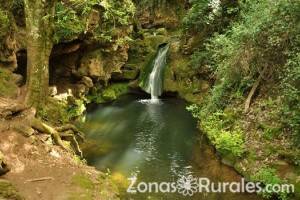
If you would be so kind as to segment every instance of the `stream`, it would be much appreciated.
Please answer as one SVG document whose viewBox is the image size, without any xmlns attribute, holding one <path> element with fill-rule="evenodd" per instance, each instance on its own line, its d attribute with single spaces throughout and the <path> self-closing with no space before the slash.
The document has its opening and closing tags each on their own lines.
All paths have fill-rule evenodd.
<svg viewBox="0 0 300 200">
<path fill-rule="evenodd" d="M 259 199 L 258 195 L 241 193 L 236 194 L 232 193 L 196 193 L 191 196 L 181 194 L 178 192 L 163 193 L 165 192 L 144 192 L 130 193 L 126 192 L 128 185 L 131 181 L 127 179 L 135 176 L 136 180 L 135 188 L 139 182 L 149 183 L 150 182 L 175 182 L 181 177 L 187 177 L 191 175 L 194 177 L 205 177 L 215 182 L 222 181 L 240 181 L 241 177 L 232 169 L 222 164 L 217 158 L 212 147 L 207 143 L 206 138 L 197 130 L 197 122 L 185 108 L 187 104 L 183 100 L 175 98 L 162 99 L 159 103 L 153 103 L 146 101 L 141 101 L 144 97 L 140 97 L 133 95 L 125 95 L 118 100 L 110 104 L 97 106 L 93 111 L 89 112 L 84 128 L 88 138 L 89 142 L 84 148 L 84 153 L 89 165 L 91 165 L 103 171 L 109 171 L 112 177 L 118 184 L 121 195 L 121 199 L 146 200 L 144 199 L 179 200 L 183 199 L 212 200 L 252 200 Z"/>
</svg>

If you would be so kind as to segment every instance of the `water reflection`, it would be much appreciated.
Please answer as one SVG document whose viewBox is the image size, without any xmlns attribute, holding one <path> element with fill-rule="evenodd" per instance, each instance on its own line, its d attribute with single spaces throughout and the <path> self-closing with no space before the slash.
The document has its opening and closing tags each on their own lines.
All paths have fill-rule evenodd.
<svg viewBox="0 0 300 200">
<path fill-rule="evenodd" d="M 101 106 L 93 112 L 89 114 L 85 126 L 85 133 L 87 131 L 90 142 L 84 150 L 88 163 L 102 170 L 108 168 L 126 182 L 128 177 L 136 176 L 138 181 L 151 182 L 165 182 L 176 181 L 179 176 L 192 174 L 197 177 L 208 177 L 214 180 L 224 180 L 232 181 L 240 177 L 234 171 L 220 164 L 213 153 L 212 149 L 204 142 L 203 145 L 196 144 L 198 136 L 197 123 L 185 109 L 185 103 L 177 99 L 170 99 L 160 102 L 160 104 L 149 104 L 145 102 L 140 102 L 134 97 L 130 96 L 126 96 L 111 105 L 105 106 Z M 123 187 L 120 192 L 124 192 L 122 199 L 132 199 L 136 200 L 153 199 L 174 200 L 179 199 L 216 199 L 227 200 L 229 196 L 232 200 L 237 199 L 257 199 L 257 196 L 224 194 L 198 194 L 190 198 L 184 197 L 179 194 L 139 194 L 131 195 L 125 194 L 125 190 Z"/>
</svg>

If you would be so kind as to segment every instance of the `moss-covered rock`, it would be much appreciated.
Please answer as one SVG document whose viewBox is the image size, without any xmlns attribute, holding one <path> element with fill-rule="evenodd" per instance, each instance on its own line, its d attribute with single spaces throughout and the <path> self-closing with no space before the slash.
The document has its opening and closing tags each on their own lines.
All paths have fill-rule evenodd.
<svg viewBox="0 0 300 200">
<path fill-rule="evenodd" d="M 140 72 L 140 70 L 137 65 L 133 64 L 126 64 L 121 70 L 120 72 L 116 72 L 112 73 L 112 81 L 131 81 L 137 79 Z"/>
<path fill-rule="evenodd" d="M 72 193 L 70 193 L 69 200 L 89 200 L 94 199 L 113 200 L 119 200 L 118 194 L 118 190 L 112 181 L 108 177 L 103 174 L 101 174 L 97 177 L 92 178 L 85 174 L 77 174 L 72 177 L 72 183 L 73 185 L 78 187 L 80 191 L 76 191 Z"/>
<path fill-rule="evenodd" d="M 202 101 L 204 97 L 207 93 L 210 87 L 208 81 L 205 80 L 198 77 L 197 73 L 190 68 L 189 63 L 189 59 L 185 56 L 182 55 L 175 50 L 179 47 L 173 46 L 170 51 L 170 57 L 167 68 L 165 73 L 164 86 L 164 91 L 178 92 L 179 95 L 190 102 L 198 103 Z"/>
<path fill-rule="evenodd" d="M 115 100 L 120 96 L 126 93 L 127 93 L 128 89 L 128 85 L 127 84 L 119 83 L 115 83 L 117 84 L 112 84 L 112 85 L 105 89 L 104 90 L 102 93 L 102 98 L 106 101 L 111 101 Z"/>
<path fill-rule="evenodd" d="M 105 88 L 98 86 L 95 87 L 90 90 L 92 91 L 88 94 L 87 98 L 89 102 L 99 103 L 103 103 L 113 101 L 115 100 L 122 95 L 127 93 L 129 88 L 128 87 L 128 83 L 114 83 Z"/>
<path fill-rule="evenodd" d="M 83 100 L 79 99 L 75 99 L 74 97 L 70 96 L 65 100 L 60 100 L 50 97 L 49 97 L 47 101 L 46 106 L 43 107 L 43 109 L 38 110 L 37 114 L 44 120 L 50 123 L 51 124 L 59 126 L 59 125 L 68 123 L 72 121 L 80 119 L 83 117 L 83 113 L 85 112 L 86 108 Z"/>
</svg>

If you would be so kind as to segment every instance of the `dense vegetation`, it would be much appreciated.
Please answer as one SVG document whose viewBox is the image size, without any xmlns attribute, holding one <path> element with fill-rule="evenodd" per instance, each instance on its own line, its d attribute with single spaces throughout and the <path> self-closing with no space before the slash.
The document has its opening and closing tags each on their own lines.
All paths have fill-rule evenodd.
<svg viewBox="0 0 300 200">
<path fill-rule="evenodd" d="M 57 42 L 64 39 L 71 39 L 78 36 L 80 34 L 86 33 L 88 27 L 87 26 L 89 22 L 88 19 L 93 9 L 100 10 L 103 17 L 100 18 L 104 20 L 101 24 L 96 25 L 94 33 L 98 39 L 101 39 L 106 41 L 110 41 L 118 36 L 116 32 L 118 27 L 128 25 L 130 21 L 134 15 L 135 11 L 135 6 L 130 0 L 116 1 L 111 0 L 103 1 L 98 0 L 86 1 L 75 0 L 70 2 L 60 2 L 56 5 L 55 26 L 55 38 Z M 119 40 L 123 40 L 125 39 L 117 38 Z"/>
<path fill-rule="evenodd" d="M 299 129 L 295 123 L 297 116 L 299 117 L 299 85 L 297 81 L 299 77 L 299 71 L 297 63 L 299 63 L 299 18 L 299 2 L 280 0 L 273 4 L 267 1 L 250 1 L 240 2 L 238 6 L 239 14 L 234 21 L 232 20 L 230 26 L 225 29 L 224 33 L 215 32 L 212 37 L 206 38 L 205 48 L 195 52 L 192 57 L 192 67 L 205 68 L 207 66 L 215 78 L 215 85 L 212 90 L 209 98 L 208 103 L 205 107 L 205 112 L 214 112 L 225 107 L 232 99 L 243 97 L 251 88 L 259 76 L 264 76 L 263 81 L 267 83 L 274 82 L 281 83 L 282 89 L 279 93 L 286 96 L 285 100 L 284 113 L 291 113 L 288 117 L 295 134 Z M 194 4 L 187 17 L 188 25 L 199 27 L 197 16 L 200 12 L 198 7 L 203 8 L 202 4 L 206 1 L 193 1 Z M 220 4 L 218 10 L 222 9 Z"/>
<path fill-rule="evenodd" d="M 230 1 L 214 1 L 196 0 L 191 2 L 192 6 L 184 20 L 184 24 L 189 32 L 200 34 L 205 30 L 208 34 L 202 39 L 205 43 L 192 53 L 190 67 L 195 70 L 209 71 L 214 83 L 209 95 L 203 104 L 190 106 L 188 109 L 201 120 L 201 126 L 217 149 L 223 153 L 230 152 L 236 156 L 241 156 L 245 149 L 243 127 L 245 122 L 237 117 L 249 113 L 249 104 L 253 100 L 253 96 L 268 100 L 259 102 L 267 106 L 266 110 L 272 109 L 272 112 L 266 111 L 265 121 L 272 120 L 277 122 L 276 127 L 263 129 L 265 137 L 277 138 L 280 129 L 285 138 L 292 136 L 291 140 L 295 148 L 299 147 L 300 103 L 300 72 L 299 63 L 300 31 L 299 27 L 300 15 L 300 2 L 287 0 L 269 1 Z M 286 195 L 281 195 L 282 199 L 286 199 Z M 271 194 L 264 196 L 272 198 Z"/>
</svg>

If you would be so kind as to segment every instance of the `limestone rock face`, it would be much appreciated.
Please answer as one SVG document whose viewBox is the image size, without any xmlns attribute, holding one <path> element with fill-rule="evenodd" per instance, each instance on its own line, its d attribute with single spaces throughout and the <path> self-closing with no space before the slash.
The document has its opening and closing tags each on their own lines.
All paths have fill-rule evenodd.
<svg viewBox="0 0 300 200">
<path fill-rule="evenodd" d="M 95 80 L 102 80 L 106 82 L 111 78 L 111 74 L 114 72 L 120 72 L 121 67 L 125 64 L 128 59 L 127 48 L 122 47 L 124 48 L 119 48 L 115 51 L 113 50 L 106 52 L 104 52 L 100 49 L 95 50 L 88 53 L 83 56 L 80 62 L 80 67 L 79 67 L 77 75 L 80 76 L 85 76 L 90 77 Z"/>
<path fill-rule="evenodd" d="M 188 2 L 188 1 L 184 0 L 180 0 L 168 1 L 158 0 L 160 1 L 149 1 L 148 5 L 146 5 L 142 3 L 138 5 L 139 7 L 137 15 L 141 25 L 143 28 L 164 27 L 171 29 L 177 28 L 180 24 L 182 15 Z"/>
<path fill-rule="evenodd" d="M 88 53 L 83 56 L 81 60 L 79 69 L 78 70 L 78 75 L 81 76 L 89 76 L 93 78 L 101 78 L 105 79 L 104 62 L 103 56 L 101 50 L 95 50 L 95 51 Z"/>
<path fill-rule="evenodd" d="M 4 43 L 0 44 L 0 67 L 9 69 L 10 71 L 14 71 L 17 67 L 16 47 L 16 43 L 14 38 L 13 37 L 13 36 L 8 35 L 5 40 Z"/>
</svg>

